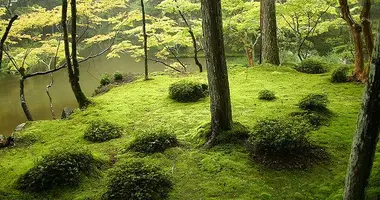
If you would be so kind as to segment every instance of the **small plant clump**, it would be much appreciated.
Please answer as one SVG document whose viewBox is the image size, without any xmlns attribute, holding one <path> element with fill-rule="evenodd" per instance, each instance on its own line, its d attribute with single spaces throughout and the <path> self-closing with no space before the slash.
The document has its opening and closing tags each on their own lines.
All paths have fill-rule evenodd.
<svg viewBox="0 0 380 200">
<path fill-rule="evenodd" d="M 328 99 L 327 95 L 323 94 L 309 94 L 309 95 L 300 100 L 300 101 L 298 104 L 299 108 L 303 110 L 318 111 L 323 111 L 327 110 Z"/>
<path fill-rule="evenodd" d="M 290 118 L 291 117 L 295 120 L 302 121 L 302 120 L 309 124 L 313 129 L 317 129 L 321 126 L 328 126 L 331 118 L 332 117 L 330 112 L 324 112 L 306 111 L 303 111 L 299 112 L 294 112 L 290 114 Z"/>
<path fill-rule="evenodd" d="M 100 82 L 101 86 L 105 86 L 110 84 L 111 83 L 111 79 L 109 74 L 107 73 L 106 73 L 102 75 L 101 78 Z"/>
<path fill-rule="evenodd" d="M 36 193 L 52 189 L 56 187 L 67 186 L 77 186 L 83 176 L 88 176 L 95 173 L 100 166 L 101 168 L 102 162 L 94 158 L 92 154 L 86 151 L 80 150 L 62 150 L 49 155 L 44 157 L 38 164 L 27 172 L 22 176 L 18 179 L 17 185 L 18 189 L 29 192 L 34 192 Z"/>
<path fill-rule="evenodd" d="M 342 66 L 338 68 L 332 73 L 331 78 L 331 82 L 336 83 L 340 83 L 347 82 L 348 80 L 348 74 L 350 70 L 350 68 L 346 66 Z"/>
<path fill-rule="evenodd" d="M 109 122 L 101 120 L 94 120 L 96 121 L 91 121 L 89 125 L 85 131 L 84 138 L 89 141 L 94 142 L 104 142 L 113 139 L 118 138 L 122 136 L 122 129 L 119 127 Z"/>
<path fill-rule="evenodd" d="M 184 80 L 180 81 L 172 84 L 169 88 L 169 94 L 170 98 L 179 102 L 184 102 L 182 103 L 189 102 L 195 102 L 201 99 L 206 97 L 208 94 L 208 86 L 209 85 L 196 82 Z"/>
<path fill-rule="evenodd" d="M 251 154 L 254 160 L 268 167 L 277 169 L 292 168 L 305 168 L 315 161 L 326 157 L 325 152 L 321 149 L 312 145 L 308 140 L 307 134 L 310 130 L 310 127 L 305 122 L 288 119 L 266 119 L 258 122 L 254 129 L 253 135 L 248 140 L 248 150 Z"/>
<path fill-rule="evenodd" d="M 295 69 L 300 72 L 310 74 L 320 74 L 328 72 L 328 69 L 323 62 L 317 59 L 309 58 L 311 59 L 306 59 L 301 62 L 301 64 L 296 66 Z"/>
<path fill-rule="evenodd" d="M 276 99 L 275 93 L 269 90 L 261 90 L 259 93 L 259 94 L 258 98 L 262 100 L 265 100 L 270 101 Z"/>
<path fill-rule="evenodd" d="M 214 144 L 212 145 L 224 144 L 228 144 L 239 143 L 243 142 L 247 140 L 249 136 L 249 130 L 242 124 L 238 122 L 234 122 L 233 121 L 231 130 L 225 131 L 220 132 L 215 139 Z M 211 137 L 212 132 L 211 127 L 211 123 L 208 123 L 203 125 L 198 128 L 198 132 L 195 139 L 199 141 L 199 145 L 202 145 L 206 143 Z"/>
<path fill-rule="evenodd" d="M 173 147 L 175 147 L 179 145 L 179 143 L 175 135 L 171 134 L 161 131 L 157 132 L 156 132 L 144 134 L 137 136 L 131 143 L 127 149 L 131 151 L 149 154 L 151 154 L 159 152 L 163 152 L 167 149 Z"/>
<path fill-rule="evenodd" d="M 117 71 L 113 74 L 113 77 L 115 82 L 119 82 L 123 81 L 123 74 L 121 72 Z"/>
<path fill-rule="evenodd" d="M 165 174 L 161 172 L 159 168 L 144 163 L 139 161 L 121 166 L 118 170 L 117 169 L 111 177 L 107 188 L 107 192 L 103 195 L 102 200 L 162 200 L 168 198 L 168 193 L 172 190 L 173 184 L 169 177 Z"/>
</svg>

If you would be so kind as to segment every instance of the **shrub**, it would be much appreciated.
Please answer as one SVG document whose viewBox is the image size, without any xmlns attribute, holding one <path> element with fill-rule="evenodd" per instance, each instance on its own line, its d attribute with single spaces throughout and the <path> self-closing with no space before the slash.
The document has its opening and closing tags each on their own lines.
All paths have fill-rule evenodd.
<svg viewBox="0 0 380 200">
<path fill-rule="evenodd" d="M 266 119 L 258 122 L 254 129 L 253 135 L 248 140 L 248 150 L 256 161 L 266 166 L 279 169 L 288 168 L 304 168 L 312 163 L 316 160 L 327 157 L 323 149 L 311 145 L 307 138 L 307 134 L 310 130 L 309 126 L 303 121 L 298 121 L 290 119 Z"/>
<path fill-rule="evenodd" d="M 101 120 L 94 120 L 96 121 L 91 121 L 89 125 L 85 131 L 84 138 L 89 141 L 94 142 L 102 142 L 121 137 L 122 135 L 122 129 L 119 127 L 111 123 Z"/>
<path fill-rule="evenodd" d="M 331 117 L 331 113 L 327 112 L 322 112 L 308 111 L 305 111 L 301 112 L 294 112 L 290 114 L 290 117 L 294 118 L 294 120 L 303 120 L 309 124 L 314 128 L 317 128 L 321 126 L 327 126 L 329 123 Z"/>
<path fill-rule="evenodd" d="M 107 85 L 111 83 L 110 76 L 108 73 L 106 73 L 101 76 L 100 84 L 103 86 Z"/>
<path fill-rule="evenodd" d="M 309 94 L 309 95 L 300 100 L 300 101 L 298 104 L 299 108 L 304 109 L 302 110 L 307 110 L 320 111 L 327 110 L 328 97 L 324 94 Z"/>
<path fill-rule="evenodd" d="M 178 146 L 178 141 L 175 135 L 170 134 L 160 131 L 162 132 L 157 132 L 144 134 L 138 136 L 133 140 L 128 148 L 128 150 L 149 154 L 155 153 L 158 152 L 163 152 L 167 149 L 173 147 Z"/>
<path fill-rule="evenodd" d="M 119 82 L 123 80 L 123 74 L 121 72 L 117 71 L 116 71 L 113 76 L 114 77 L 114 81 L 118 81 Z"/>
<path fill-rule="evenodd" d="M 328 70 L 324 63 L 316 59 L 306 59 L 302 61 L 300 65 L 296 66 L 295 69 L 300 72 L 310 74 L 321 74 L 327 72 Z"/>
<path fill-rule="evenodd" d="M 195 102 L 207 96 L 208 88 L 209 87 L 205 84 L 197 83 L 198 82 L 187 81 L 183 80 L 172 84 L 169 89 L 169 92 L 170 98 L 175 100 L 179 102 Z"/>
<path fill-rule="evenodd" d="M 336 83 L 347 82 L 348 80 L 349 67 L 343 66 L 338 68 L 332 73 L 331 80 L 332 82 Z"/>
<path fill-rule="evenodd" d="M 77 186 L 79 183 L 83 175 L 87 176 L 93 174 L 101 165 L 103 163 L 93 157 L 92 154 L 86 151 L 62 150 L 49 155 L 44 157 L 38 164 L 23 175 L 19 179 L 17 183 L 18 188 L 24 191 L 35 192 L 39 192 L 51 189 L 58 186 Z"/>
<path fill-rule="evenodd" d="M 259 94 L 258 98 L 262 100 L 268 100 L 266 101 L 274 100 L 276 98 L 275 93 L 269 90 L 261 90 L 259 93 Z"/>
<path fill-rule="evenodd" d="M 168 193 L 172 190 L 173 184 L 169 177 L 161 172 L 159 168 L 140 162 L 133 162 L 133 163 L 122 166 L 111 176 L 110 181 L 107 188 L 107 192 L 104 194 L 102 199 L 107 200 L 120 200 L 124 199 L 143 200 L 160 200 L 168 198 Z"/>
<path fill-rule="evenodd" d="M 246 140 L 249 136 L 249 131 L 245 126 L 238 122 L 234 122 L 233 121 L 231 130 L 225 131 L 220 132 L 216 137 L 214 145 L 221 144 L 225 144 L 238 143 Z M 211 127 L 211 123 L 208 123 L 203 125 L 198 128 L 198 132 L 195 139 L 201 141 L 199 141 L 199 145 L 203 145 L 205 143 L 210 139 L 212 132 Z"/>
</svg>

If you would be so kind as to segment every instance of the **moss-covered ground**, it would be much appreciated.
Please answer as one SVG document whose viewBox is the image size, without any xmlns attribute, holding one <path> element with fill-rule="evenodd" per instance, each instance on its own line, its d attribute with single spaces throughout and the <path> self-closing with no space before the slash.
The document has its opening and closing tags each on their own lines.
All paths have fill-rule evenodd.
<svg viewBox="0 0 380 200">
<path fill-rule="evenodd" d="M 42 157 L 55 149 L 77 147 L 88 149 L 96 156 L 102 159 L 116 161 L 116 166 L 134 159 L 142 159 L 159 166 L 172 177 L 175 185 L 169 199 L 187 200 L 194 199 L 276 199 L 280 200 L 311 199 L 342 199 L 343 187 L 353 134 L 355 130 L 357 115 L 360 105 L 363 85 L 352 83 L 334 84 L 330 82 L 330 74 L 314 75 L 303 74 L 286 67 L 264 67 L 246 68 L 235 66 L 229 68 L 229 74 L 234 121 L 239 122 L 252 129 L 258 119 L 287 115 L 291 112 L 298 111 L 296 104 L 301 98 L 310 93 L 326 93 L 330 100 L 328 107 L 335 115 L 329 126 L 325 126 L 310 133 L 310 139 L 327 150 L 331 158 L 328 162 L 319 164 L 307 170 L 287 170 L 277 171 L 265 168 L 251 161 L 245 148 L 240 145 L 222 145 L 209 150 L 197 147 L 191 139 L 197 132 L 198 127 L 210 121 L 209 97 L 196 103 L 176 103 L 168 97 L 168 86 L 180 79 L 207 81 L 205 73 L 197 73 L 187 76 L 156 75 L 149 81 L 138 80 L 133 83 L 114 88 L 106 94 L 93 98 L 94 104 L 84 111 L 76 111 L 70 120 L 38 121 L 29 124 L 28 128 L 16 134 L 23 137 L 36 140 L 34 144 L 17 146 L 13 148 L 0 150 L 0 199 L 99 199 L 106 189 L 108 174 L 113 168 L 108 168 L 101 172 L 101 177 L 85 178 L 78 188 L 61 188 L 36 196 L 22 193 L 14 188 L 15 182 Z M 166 130 L 177 135 L 182 145 L 164 152 L 143 157 L 134 153 L 124 151 L 135 136 L 155 129 Z M 102 143 L 91 143 L 84 140 L 83 135 L 88 123 L 95 119 L 103 119 L 118 124 L 125 130 L 121 138 Z M 377 154 L 368 192 L 368 199 L 376 199 L 376 195 L 380 193 L 380 154 Z M 276 93 L 277 99 L 271 102 L 258 100 L 258 91 L 268 89 Z"/>
</svg>

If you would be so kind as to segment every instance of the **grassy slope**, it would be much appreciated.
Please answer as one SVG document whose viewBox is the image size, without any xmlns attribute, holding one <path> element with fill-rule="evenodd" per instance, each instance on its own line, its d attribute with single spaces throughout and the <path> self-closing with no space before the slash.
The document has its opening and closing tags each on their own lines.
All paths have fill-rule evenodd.
<svg viewBox="0 0 380 200">
<path fill-rule="evenodd" d="M 290 112 L 298 110 L 295 104 L 306 94 L 320 92 L 328 94 L 331 101 L 329 107 L 336 115 L 330 126 L 311 133 L 311 139 L 327 149 L 332 158 L 330 163 L 318 165 L 308 171 L 279 171 L 269 170 L 251 162 L 244 148 L 239 146 L 221 146 L 208 151 L 194 147 L 189 140 L 190 136 L 196 133 L 197 127 L 209 120 L 209 98 L 196 103 L 183 104 L 174 102 L 168 98 L 168 85 L 180 79 L 163 75 L 146 82 L 140 81 L 113 89 L 108 93 L 93 99 L 96 104 L 85 111 L 75 113 L 70 121 L 36 121 L 20 135 L 36 135 L 40 141 L 31 146 L 0 150 L 0 194 L 6 191 L 16 195 L 14 199 L 20 199 L 20 193 L 12 188 L 17 178 L 28 170 L 42 156 L 57 148 L 68 147 L 85 147 L 101 158 L 108 159 L 115 154 L 118 163 L 126 162 L 137 155 L 122 152 L 134 136 L 153 129 L 165 129 L 178 135 L 184 146 L 171 149 L 162 154 L 156 154 L 143 158 L 162 167 L 164 171 L 172 175 L 175 185 L 170 199 L 341 199 L 341 196 L 348 159 L 363 87 L 352 83 L 340 84 L 330 84 L 328 75 L 308 75 L 299 73 L 287 68 L 270 68 L 259 67 L 254 69 L 230 68 L 230 80 L 234 120 L 252 128 L 258 119 L 285 115 Z M 58 190 L 43 195 L 48 199 L 98 199 L 105 190 L 108 170 L 99 178 L 86 178 L 79 188 Z M 122 138 L 99 144 L 92 144 L 83 140 L 83 132 L 88 122 L 97 118 L 102 118 L 121 125 L 126 131 Z M 276 92 L 278 99 L 273 102 L 260 101 L 256 98 L 260 89 L 269 89 Z M 206 74 L 195 74 L 187 78 L 206 82 Z M 371 187 L 369 194 L 371 199 L 380 191 L 375 187 Z M 371 184 L 379 186 L 379 180 L 373 179 Z M 375 162 L 375 169 L 379 169 L 380 164 Z"/>
</svg>

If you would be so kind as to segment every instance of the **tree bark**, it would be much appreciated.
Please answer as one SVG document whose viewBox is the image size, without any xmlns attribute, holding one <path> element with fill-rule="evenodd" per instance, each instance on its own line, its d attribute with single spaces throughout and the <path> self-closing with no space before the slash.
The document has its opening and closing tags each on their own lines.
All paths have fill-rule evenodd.
<svg viewBox="0 0 380 200">
<path fill-rule="evenodd" d="M 377 32 L 377 39 L 376 48 L 373 55 L 373 59 L 370 68 L 369 78 L 368 78 L 362 103 L 361 110 L 358 117 L 357 128 L 352 147 L 349 167 L 346 179 L 344 196 L 344 200 L 354 200 L 365 199 L 365 189 L 367 185 L 373 163 L 377 143 L 379 138 L 380 126 L 380 71 L 380 26 Z"/>
<path fill-rule="evenodd" d="M 253 48 L 255 47 L 251 46 L 247 46 L 246 48 L 246 52 L 249 66 L 252 67 L 254 66 L 253 53 Z"/>
<path fill-rule="evenodd" d="M 68 70 L 70 84 L 80 109 L 86 108 L 90 103 L 90 102 L 87 98 L 83 92 L 79 83 L 79 64 L 77 59 L 77 55 L 76 28 L 77 13 L 76 10 L 76 0 L 71 0 L 72 27 L 72 57 L 70 54 L 69 37 L 67 23 L 67 0 L 62 0 L 63 4 L 62 5 L 62 22 L 64 42 L 65 52 L 66 61 Z"/>
<path fill-rule="evenodd" d="M 7 39 L 12 26 L 15 20 L 17 20 L 18 16 L 19 15 L 14 15 L 10 20 L 1 39 L 0 44 L 0 69 L 2 68 L 2 64 L 3 54 L 4 44 L 6 40 Z"/>
<path fill-rule="evenodd" d="M 28 121 L 33 121 L 33 119 L 28 107 L 26 103 L 24 91 L 24 81 L 25 81 L 24 77 L 21 77 L 20 80 L 20 98 L 21 106 L 26 117 Z"/>
<path fill-rule="evenodd" d="M 262 24 L 261 22 L 262 28 L 261 26 L 262 32 L 262 55 L 263 63 L 269 63 L 275 65 L 280 65 L 279 50 L 277 36 L 276 10 L 275 5 L 275 0 L 262 0 L 261 2 L 262 10 L 261 8 L 262 14 Z"/>
<path fill-rule="evenodd" d="M 144 46 L 144 55 L 145 73 L 145 80 L 149 80 L 148 63 L 148 56 L 147 43 L 148 37 L 146 31 L 146 20 L 145 11 L 144 0 L 141 0 L 142 19 L 143 30 Z"/>
<path fill-rule="evenodd" d="M 201 2 L 203 34 L 205 41 L 205 50 L 208 75 L 210 98 L 211 121 L 212 133 L 206 145 L 212 146 L 214 143 L 217 135 L 222 131 L 231 129 L 232 121 L 232 114 L 230 98 L 230 93 L 227 69 L 225 57 L 222 20 L 221 1 L 219 0 L 202 0 Z"/>
</svg>

